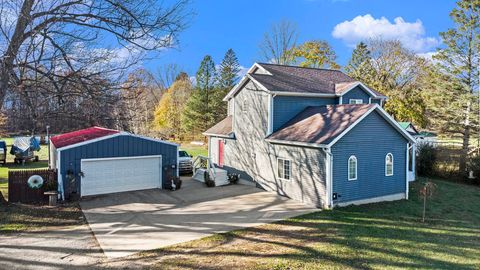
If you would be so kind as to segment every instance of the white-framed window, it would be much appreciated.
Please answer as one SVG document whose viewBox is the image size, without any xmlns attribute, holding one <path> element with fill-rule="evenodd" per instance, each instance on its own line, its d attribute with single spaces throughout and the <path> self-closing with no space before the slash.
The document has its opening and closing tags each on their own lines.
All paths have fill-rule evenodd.
<svg viewBox="0 0 480 270">
<path fill-rule="evenodd" d="M 388 153 L 385 157 L 385 175 L 388 176 L 392 176 L 393 174 L 393 155 L 390 153 Z"/>
<path fill-rule="evenodd" d="M 292 169 L 291 162 L 290 160 L 278 158 L 277 161 L 277 175 L 279 179 L 286 180 L 290 180 L 291 178 L 291 171 Z"/>
<path fill-rule="evenodd" d="M 242 105 L 242 109 L 243 113 L 246 113 L 247 111 L 247 98 L 244 98 L 243 101 Z"/>
<path fill-rule="evenodd" d="M 363 99 L 349 99 L 349 104 L 363 104 Z"/>
<path fill-rule="evenodd" d="M 357 180 L 357 160 L 356 156 L 353 155 L 349 157 L 348 162 L 348 179 L 349 181 L 353 180 Z"/>
</svg>

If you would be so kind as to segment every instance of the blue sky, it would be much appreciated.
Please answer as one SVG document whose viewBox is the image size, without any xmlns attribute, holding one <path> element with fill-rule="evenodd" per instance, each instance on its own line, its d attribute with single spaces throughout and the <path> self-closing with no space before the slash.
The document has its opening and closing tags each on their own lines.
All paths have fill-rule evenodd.
<svg viewBox="0 0 480 270">
<path fill-rule="evenodd" d="M 196 14 L 191 20 L 190 25 L 180 36 L 179 48 L 166 50 L 143 64 L 146 68 L 154 72 L 164 64 L 175 63 L 189 74 L 194 75 L 202 58 L 208 54 L 212 56 L 216 63 L 220 62 L 226 50 L 232 47 L 237 54 L 240 64 L 244 67 L 249 67 L 256 61 L 262 60 L 258 48 L 264 33 L 275 23 L 285 19 L 295 23 L 299 31 L 299 42 L 315 39 L 327 40 L 333 47 L 338 57 L 338 62 L 342 65 L 346 64 L 350 56 L 353 44 L 365 37 L 381 35 L 385 38 L 396 38 L 401 40 L 406 46 L 420 54 L 427 54 L 442 44 L 438 33 L 452 26 L 449 13 L 455 6 L 454 0 L 306 0 L 245 0 L 241 1 L 223 0 L 194 0 L 192 7 Z"/>
</svg>

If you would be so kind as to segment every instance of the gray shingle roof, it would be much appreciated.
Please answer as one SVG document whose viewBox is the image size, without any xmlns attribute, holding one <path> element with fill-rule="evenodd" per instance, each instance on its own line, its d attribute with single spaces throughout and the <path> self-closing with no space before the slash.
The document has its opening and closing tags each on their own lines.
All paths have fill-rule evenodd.
<svg viewBox="0 0 480 270">
<path fill-rule="evenodd" d="M 248 74 L 251 76 L 270 91 L 286 92 L 307 93 L 336 94 L 340 94 L 359 82 L 339 70 L 315 68 L 310 68 L 294 66 L 281 65 L 262 63 L 257 63 L 262 67 L 273 75 L 259 74 Z M 371 89 L 376 95 L 381 96 L 383 95 Z"/>
<path fill-rule="evenodd" d="M 284 125 L 280 129 L 269 136 L 268 139 L 274 140 L 298 142 L 312 144 L 328 144 L 345 131 L 350 126 L 354 123 L 370 110 L 376 106 L 375 104 L 369 104 L 353 105 L 349 104 L 345 105 L 310 106 L 298 114 Z"/>
<path fill-rule="evenodd" d="M 227 136 L 231 136 L 229 135 L 233 132 L 232 125 L 232 116 L 227 116 L 227 117 L 215 125 L 203 133 L 205 134 L 212 135 Z"/>
</svg>

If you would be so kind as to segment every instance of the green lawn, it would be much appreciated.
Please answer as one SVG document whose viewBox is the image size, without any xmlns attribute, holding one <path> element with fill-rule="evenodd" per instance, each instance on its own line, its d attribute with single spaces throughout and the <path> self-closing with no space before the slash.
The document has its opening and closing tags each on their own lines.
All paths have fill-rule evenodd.
<svg viewBox="0 0 480 270">
<path fill-rule="evenodd" d="M 186 144 L 181 144 L 180 149 L 183 150 L 187 151 L 189 154 L 195 157 L 199 155 L 206 156 L 208 156 L 208 150 L 206 145 L 202 146 L 189 144 L 190 143 L 184 143 Z"/>
<path fill-rule="evenodd" d="M 412 184 L 409 200 L 348 207 L 318 212 L 273 224 L 218 235 L 150 252 L 145 252 L 127 260 L 134 262 L 139 261 L 155 262 L 154 268 L 195 269 L 480 269 L 480 188 L 446 181 L 434 180 L 437 185 L 437 192 L 428 204 L 427 223 L 421 223 L 422 202 L 417 193 L 422 180 Z"/>
<path fill-rule="evenodd" d="M 48 145 L 41 145 L 41 149 L 35 154 L 39 156 L 39 162 L 27 162 L 23 165 L 13 164 L 14 156 L 9 153 L 12 144 L 14 139 L 12 138 L 0 138 L 2 140 L 6 142 L 7 146 L 7 166 L 0 166 L 0 194 L 1 192 L 6 199 L 8 196 L 8 171 L 12 169 L 27 169 L 48 168 Z"/>
</svg>

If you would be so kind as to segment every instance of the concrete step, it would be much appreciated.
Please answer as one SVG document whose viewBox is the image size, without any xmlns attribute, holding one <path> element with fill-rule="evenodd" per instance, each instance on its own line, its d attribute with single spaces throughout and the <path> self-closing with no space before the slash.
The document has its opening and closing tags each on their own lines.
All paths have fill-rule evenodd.
<svg viewBox="0 0 480 270">
<path fill-rule="evenodd" d="M 230 182 L 228 180 L 228 175 L 227 171 L 222 169 L 216 168 L 215 171 L 215 176 L 214 178 L 215 182 L 215 186 L 221 186 L 230 184 Z M 197 169 L 195 173 L 192 178 L 196 180 L 201 182 L 205 182 L 204 175 L 205 169 Z"/>
</svg>

